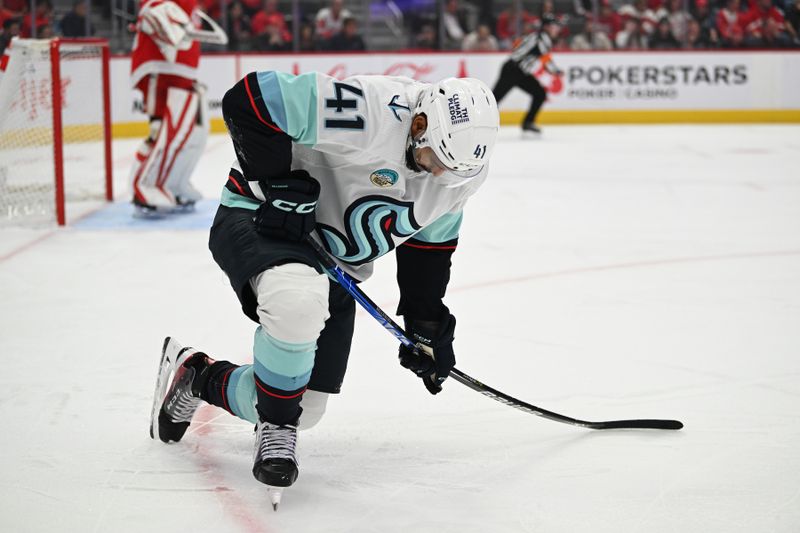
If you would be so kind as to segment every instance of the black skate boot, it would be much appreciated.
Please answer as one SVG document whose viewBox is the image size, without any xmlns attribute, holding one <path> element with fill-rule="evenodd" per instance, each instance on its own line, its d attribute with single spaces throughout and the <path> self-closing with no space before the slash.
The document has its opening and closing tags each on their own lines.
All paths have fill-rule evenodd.
<svg viewBox="0 0 800 533">
<path fill-rule="evenodd" d="M 200 393 L 208 378 L 208 371 L 213 361 L 204 354 L 188 347 L 182 347 L 174 339 L 166 337 L 164 344 L 151 414 L 150 437 L 159 439 L 165 443 L 180 441 L 190 424 L 191 420 L 201 401 Z M 172 376 L 171 384 L 168 379 Z"/>
<path fill-rule="evenodd" d="M 296 456 L 297 424 L 276 425 L 260 420 L 255 429 L 255 444 L 253 474 L 258 481 L 273 487 L 290 487 L 298 477 L 298 462 Z"/>
<path fill-rule="evenodd" d="M 298 477 L 298 463 L 296 455 L 297 425 L 296 420 L 293 424 L 277 425 L 260 420 L 255 429 L 255 441 L 253 475 L 259 481 L 269 486 L 269 496 L 274 510 L 276 511 L 281 500 L 283 489 L 292 485 Z"/>
<path fill-rule="evenodd" d="M 522 125 L 522 129 L 523 135 L 528 134 L 541 135 L 541 129 L 540 129 L 532 123 L 526 123 Z"/>
</svg>

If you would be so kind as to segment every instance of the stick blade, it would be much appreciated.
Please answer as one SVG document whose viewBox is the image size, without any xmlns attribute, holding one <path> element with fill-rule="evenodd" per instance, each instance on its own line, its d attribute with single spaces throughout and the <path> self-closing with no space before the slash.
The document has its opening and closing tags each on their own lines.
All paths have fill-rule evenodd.
<svg viewBox="0 0 800 533">
<path fill-rule="evenodd" d="M 633 420 L 623 420 L 599 422 L 591 423 L 590 428 L 595 429 L 646 429 L 669 430 L 679 430 L 684 427 L 683 423 L 677 420 L 645 419 L 635 419 Z"/>
</svg>

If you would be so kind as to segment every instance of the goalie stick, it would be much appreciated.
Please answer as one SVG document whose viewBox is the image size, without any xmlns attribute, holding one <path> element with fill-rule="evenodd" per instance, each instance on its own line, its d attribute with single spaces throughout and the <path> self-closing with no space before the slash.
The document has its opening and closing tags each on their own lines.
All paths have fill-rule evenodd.
<svg viewBox="0 0 800 533">
<path fill-rule="evenodd" d="M 454 380 L 494 400 L 527 413 L 536 415 L 554 421 L 590 429 L 647 429 L 678 430 L 683 427 L 682 422 L 676 420 L 648 419 L 615 420 L 594 422 L 577 419 L 546 410 L 510 396 L 487 385 L 453 367 L 450 374 Z M 374 318 L 399 341 L 413 350 L 417 356 L 422 356 L 415 344 L 408 338 L 401 327 L 372 301 L 357 285 L 355 281 L 337 265 L 328 253 L 316 240 L 309 236 L 305 239 L 316 253 L 322 265 L 335 280 Z"/>
</svg>

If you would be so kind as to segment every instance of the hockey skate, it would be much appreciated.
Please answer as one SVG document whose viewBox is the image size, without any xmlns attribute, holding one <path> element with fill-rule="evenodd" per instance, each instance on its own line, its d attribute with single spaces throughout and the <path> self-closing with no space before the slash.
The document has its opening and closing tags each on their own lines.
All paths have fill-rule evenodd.
<svg viewBox="0 0 800 533">
<path fill-rule="evenodd" d="M 190 184 L 189 182 L 182 184 L 179 191 L 174 192 L 176 202 L 175 213 L 189 213 L 194 211 L 197 202 L 202 199 L 202 193 Z"/>
<path fill-rule="evenodd" d="M 188 428 L 195 412 L 201 402 L 200 391 L 204 385 L 212 361 L 204 354 L 188 347 L 184 347 L 168 336 L 164 342 L 151 413 L 150 436 L 165 443 L 180 441 Z"/>
<path fill-rule="evenodd" d="M 255 429 L 255 441 L 253 475 L 259 481 L 269 486 L 269 495 L 274 510 L 276 510 L 280 502 L 283 489 L 292 485 L 298 477 L 298 463 L 296 455 L 297 424 L 276 425 L 260 420 Z"/>
<path fill-rule="evenodd" d="M 541 129 L 536 126 L 532 123 L 527 123 L 522 125 L 522 131 L 523 137 L 529 136 L 530 137 L 537 137 L 541 136 Z"/>
</svg>

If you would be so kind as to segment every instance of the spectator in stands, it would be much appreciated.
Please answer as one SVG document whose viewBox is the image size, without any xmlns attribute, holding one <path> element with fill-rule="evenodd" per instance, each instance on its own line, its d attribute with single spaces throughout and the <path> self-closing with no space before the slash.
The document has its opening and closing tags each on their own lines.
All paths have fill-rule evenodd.
<svg viewBox="0 0 800 533">
<path fill-rule="evenodd" d="M 688 25 L 685 46 L 688 49 L 704 49 L 712 47 L 705 34 L 704 36 L 700 23 L 696 19 L 691 18 Z"/>
<path fill-rule="evenodd" d="M 573 8 L 577 16 L 584 16 L 588 13 L 593 12 L 593 5 L 592 0 L 573 0 Z"/>
<path fill-rule="evenodd" d="M 795 37 L 795 44 L 800 45 L 800 0 L 795 0 L 793 4 L 788 8 L 786 17 L 787 23 L 790 26 Z"/>
<path fill-rule="evenodd" d="M 277 0 L 264 0 L 263 5 L 263 9 L 255 14 L 252 19 L 251 26 L 253 34 L 258 42 L 258 47 L 262 50 L 276 51 L 287 50 L 292 39 L 283 15 L 277 9 Z"/>
<path fill-rule="evenodd" d="M 298 47 L 300 52 L 309 52 L 318 50 L 318 45 L 314 30 L 314 26 L 308 23 L 303 23 L 300 28 L 299 35 L 299 40 Z"/>
<path fill-rule="evenodd" d="M 623 28 L 617 35 L 615 39 L 616 48 L 626 50 L 640 50 L 647 49 L 647 38 L 641 28 L 641 24 L 639 19 L 633 16 L 628 16 L 625 20 Z"/>
<path fill-rule="evenodd" d="M 26 38 L 33 37 L 34 32 L 32 30 L 34 27 L 38 29 L 42 24 L 50 24 L 51 21 L 52 7 L 50 0 L 41 0 L 36 2 L 36 9 L 35 13 L 29 13 L 24 16 L 22 23 L 21 36 Z M 34 36 L 40 38 L 38 33 Z"/>
<path fill-rule="evenodd" d="M 711 13 L 709 7 L 708 0 L 694 0 L 692 8 L 690 11 L 691 16 L 700 23 L 701 27 L 703 26 L 705 20 L 711 18 Z"/>
<path fill-rule="evenodd" d="M 741 21 L 745 36 L 745 42 L 747 46 L 758 47 L 787 46 L 791 40 L 783 14 L 779 9 L 772 5 L 772 0 L 754 0 L 749 11 L 744 14 Z"/>
<path fill-rule="evenodd" d="M 94 34 L 94 28 L 89 24 L 87 35 L 87 0 L 75 0 L 71 10 L 61 19 L 60 26 L 61 34 L 65 37 L 83 37 Z"/>
<path fill-rule="evenodd" d="M 419 32 L 415 35 L 411 46 L 416 49 L 425 50 L 435 50 L 438 46 L 436 30 L 432 24 L 423 24 L 421 27 Z"/>
<path fill-rule="evenodd" d="M 745 47 L 744 38 L 744 31 L 741 26 L 733 26 L 730 30 L 728 39 L 722 42 L 722 47 L 730 49 L 740 49 Z"/>
<path fill-rule="evenodd" d="M 498 16 L 495 34 L 502 49 L 508 49 L 512 47 L 515 38 L 522 36 L 526 24 L 534 20 L 532 16 L 524 10 L 519 11 L 516 2 L 512 2 L 509 9 L 505 10 Z"/>
<path fill-rule="evenodd" d="M 319 10 L 315 18 L 316 24 L 316 35 L 323 40 L 328 40 L 341 31 L 343 27 L 344 20 L 352 17 L 352 13 L 343 7 L 343 0 L 331 0 L 330 5 Z"/>
<path fill-rule="evenodd" d="M 570 46 L 571 50 L 613 50 L 613 44 L 604 31 L 596 29 L 593 19 L 591 15 L 587 15 L 585 19 L 582 31 L 574 36 L 571 41 Z"/>
<path fill-rule="evenodd" d="M 247 51 L 252 49 L 252 32 L 251 19 L 247 14 L 242 2 L 238 0 L 234 0 L 228 7 L 227 23 L 225 29 L 229 39 L 228 50 L 237 51 Z"/>
<path fill-rule="evenodd" d="M 496 28 L 497 18 L 496 12 L 494 6 L 494 0 L 474 0 L 470 3 L 477 8 L 477 20 L 489 26 L 491 32 L 492 28 Z"/>
<path fill-rule="evenodd" d="M 197 7 L 205 13 L 210 17 L 214 19 L 219 21 L 221 18 L 221 0 L 197 0 Z"/>
<path fill-rule="evenodd" d="M 716 27 L 716 21 L 709 8 L 708 0 L 695 0 L 693 15 L 693 19 L 699 24 L 699 34 L 695 40 L 698 44 L 704 43 L 703 48 L 710 48 L 719 46 L 719 39 Z M 691 32 L 691 20 L 690 18 L 688 31 Z"/>
<path fill-rule="evenodd" d="M 17 18 L 6 18 L 2 24 L 2 30 L 0 30 L 0 57 L 3 53 L 12 39 L 20 34 L 21 30 L 21 19 Z"/>
<path fill-rule="evenodd" d="M 466 34 L 465 29 L 464 13 L 459 7 L 458 0 L 446 0 L 442 16 L 442 25 L 444 32 L 443 48 L 448 49 L 460 49 L 463 40 Z"/>
<path fill-rule="evenodd" d="M 37 30 L 36 33 L 37 39 L 50 39 L 56 36 L 52 25 L 48 22 L 43 22 L 37 26 Z"/>
<path fill-rule="evenodd" d="M 669 23 L 671 27 L 671 33 L 678 42 L 683 42 L 685 39 L 689 20 L 691 16 L 684 8 L 683 0 L 669 0 Z"/>
<path fill-rule="evenodd" d="M 731 36 L 731 32 L 738 27 L 740 35 L 743 30 L 742 26 L 743 18 L 740 9 L 740 0 L 727 0 L 725 6 L 718 11 L 716 18 L 716 29 L 722 45 L 726 47 L 730 46 Z"/>
<path fill-rule="evenodd" d="M 475 31 L 467 34 L 462 43 L 462 51 L 495 51 L 499 50 L 499 45 L 496 38 L 491 33 L 490 27 L 486 24 L 479 24 Z"/>
<path fill-rule="evenodd" d="M 358 33 L 358 24 L 356 19 L 352 16 L 345 19 L 343 22 L 341 31 L 328 40 L 328 49 L 338 51 L 362 51 L 366 49 L 363 39 Z"/>
<path fill-rule="evenodd" d="M 263 5 L 263 0 L 241 0 L 242 6 L 245 12 L 248 16 L 252 18 L 255 14 L 261 10 Z"/>
<path fill-rule="evenodd" d="M 612 42 L 615 40 L 617 34 L 622 28 L 622 19 L 618 13 L 614 11 L 610 3 L 610 0 L 601 0 L 600 7 L 600 13 L 595 25 L 597 31 L 601 31 L 608 35 Z"/>
<path fill-rule="evenodd" d="M 0 0 L 0 28 L 6 20 L 13 18 L 21 18 L 27 10 L 27 0 Z"/>
<path fill-rule="evenodd" d="M 660 20 L 654 33 L 649 38 L 649 49 L 665 49 L 674 50 L 680 48 L 680 44 L 673 34 L 672 31 L 670 19 L 665 17 Z"/>
<path fill-rule="evenodd" d="M 658 7 L 656 11 L 649 9 L 645 0 L 634 0 L 633 4 L 628 4 L 624 5 L 619 9 L 619 13 L 623 20 L 630 17 L 637 19 L 639 26 L 639 31 L 648 36 L 653 33 L 659 20 L 665 16 L 668 16 L 668 12 L 662 7 Z"/>
<path fill-rule="evenodd" d="M 2 28 L 6 20 L 21 17 L 21 13 L 12 10 L 5 4 L 4 0 L 0 0 L 0 29 Z"/>
</svg>

